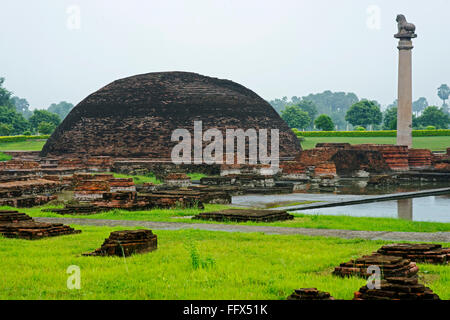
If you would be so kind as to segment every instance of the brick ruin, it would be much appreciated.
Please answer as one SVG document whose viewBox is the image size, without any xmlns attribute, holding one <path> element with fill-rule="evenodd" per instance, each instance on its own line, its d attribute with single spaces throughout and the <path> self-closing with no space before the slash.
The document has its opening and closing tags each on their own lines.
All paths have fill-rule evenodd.
<svg viewBox="0 0 450 320">
<path fill-rule="evenodd" d="M 316 288 L 303 288 L 301 289 L 297 289 L 286 299 L 289 300 L 303 300 L 307 301 L 314 300 L 336 300 L 327 292 L 320 291 Z"/>
<path fill-rule="evenodd" d="M 291 157 L 300 151 L 301 147 L 296 136 L 269 103 L 250 90 L 241 85 L 231 81 L 208 77 L 188 72 L 159 72 L 137 75 L 115 81 L 87 97 L 72 110 L 48 140 L 41 153 L 41 157 L 55 157 L 71 155 L 75 159 L 85 155 L 96 156 L 108 156 L 127 159 L 140 158 L 167 160 L 171 158 L 171 152 L 176 143 L 170 139 L 175 129 L 186 129 L 193 132 L 194 121 L 202 121 L 203 130 L 218 129 L 224 136 L 227 128 L 246 129 L 279 129 L 280 144 L 280 157 Z"/>
<path fill-rule="evenodd" d="M 383 246 L 383 247 L 376 251 L 380 254 L 392 256 L 397 256 L 417 262 L 437 264 L 448 264 L 450 259 L 450 248 L 442 248 L 442 245 L 438 244 L 420 244 L 400 243 L 396 243 Z"/>
<path fill-rule="evenodd" d="M 89 214 L 116 209 L 137 210 L 146 210 L 156 208 L 195 207 L 203 208 L 202 197 L 201 193 L 189 192 L 163 192 L 141 193 L 137 191 L 134 181 L 130 178 L 114 178 L 113 174 L 92 174 L 83 173 L 79 174 L 74 174 L 72 178 L 72 184 L 74 192 L 74 199 L 79 204 L 68 204 L 62 209 L 49 209 L 52 211 L 61 214 Z"/>
<path fill-rule="evenodd" d="M 353 300 L 440 300 L 439 296 L 433 292 L 430 288 L 418 283 L 418 278 L 402 277 L 389 277 L 380 281 L 380 287 L 371 289 L 366 285 L 360 288 L 359 291 L 355 292 Z"/>
<path fill-rule="evenodd" d="M 225 221 L 248 222 L 248 221 L 255 222 L 269 222 L 278 221 L 291 220 L 295 217 L 289 214 L 284 210 L 259 210 L 237 209 L 229 209 L 215 212 L 203 212 L 193 217 L 193 219 L 202 220 Z"/>
<path fill-rule="evenodd" d="M 122 230 L 120 231 L 111 232 L 109 238 L 105 240 L 101 247 L 90 253 L 82 254 L 85 256 L 129 256 L 133 254 L 140 254 L 153 251 L 157 249 L 157 236 L 150 230 Z"/>
<path fill-rule="evenodd" d="M 44 223 L 36 222 L 26 214 L 15 211 L 0 211 L 0 235 L 7 238 L 16 238 L 30 240 L 38 240 L 44 238 L 64 235 L 77 234 L 81 232 L 63 224 L 55 223 Z"/>
<path fill-rule="evenodd" d="M 410 260 L 402 258 L 403 257 L 390 256 L 374 253 L 374 254 L 351 260 L 342 264 L 334 269 L 333 273 L 334 275 L 343 277 L 356 276 L 367 278 L 373 273 L 368 271 L 368 268 L 372 266 L 376 266 L 380 268 L 382 278 L 391 277 L 412 277 L 416 276 L 419 270 L 416 264 Z"/>
</svg>

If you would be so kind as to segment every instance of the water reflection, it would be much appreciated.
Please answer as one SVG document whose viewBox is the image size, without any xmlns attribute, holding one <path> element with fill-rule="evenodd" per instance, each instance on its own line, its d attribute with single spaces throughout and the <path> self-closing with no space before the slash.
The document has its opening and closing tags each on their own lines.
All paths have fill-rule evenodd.
<svg viewBox="0 0 450 320">
<path fill-rule="evenodd" d="M 398 218 L 400 219 L 413 221 L 413 200 L 414 199 L 411 198 L 407 199 L 403 199 L 397 200 L 397 206 Z"/>
<path fill-rule="evenodd" d="M 363 204 L 337 207 L 303 210 L 295 211 L 299 213 L 310 214 L 337 215 L 345 215 L 359 217 L 385 217 L 396 218 L 413 221 L 422 221 L 443 222 L 450 223 L 450 194 L 446 195 L 432 196 L 418 198 L 404 199 L 392 201 L 378 202 Z"/>
</svg>

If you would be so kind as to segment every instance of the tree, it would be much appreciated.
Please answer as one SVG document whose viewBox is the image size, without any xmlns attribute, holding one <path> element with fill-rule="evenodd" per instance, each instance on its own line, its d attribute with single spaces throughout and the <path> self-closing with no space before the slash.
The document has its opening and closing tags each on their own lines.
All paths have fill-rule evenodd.
<svg viewBox="0 0 450 320">
<path fill-rule="evenodd" d="M 443 108 L 439 108 L 435 106 L 429 106 L 424 110 L 422 114 L 418 119 L 420 125 L 425 126 L 423 127 L 429 126 L 433 126 L 439 129 L 447 129 L 450 123 L 450 116 L 441 109 Z"/>
<path fill-rule="evenodd" d="M 361 126 L 366 127 L 370 125 L 380 124 L 382 120 L 382 114 L 379 107 L 375 102 L 367 100 L 362 100 L 352 105 L 346 114 L 345 119 L 349 122 L 354 126 Z"/>
<path fill-rule="evenodd" d="M 11 101 L 12 92 L 8 91 L 7 89 L 3 87 L 3 84 L 5 80 L 5 78 L 0 77 L 0 106 L 3 106 L 12 107 L 13 105 Z"/>
<path fill-rule="evenodd" d="M 290 104 L 287 97 L 285 96 L 281 99 L 277 99 L 279 98 L 269 101 L 269 102 L 276 111 L 280 114 L 281 114 L 282 110 L 284 110 L 285 107 Z"/>
<path fill-rule="evenodd" d="M 424 110 L 429 105 L 427 99 L 424 97 L 422 97 L 412 103 L 412 110 L 416 115 L 416 116 Z"/>
<path fill-rule="evenodd" d="M 22 98 L 16 97 L 16 96 L 11 99 L 12 103 L 15 107 L 16 111 L 24 116 L 24 118 L 28 119 L 31 117 L 32 113 L 29 109 L 29 105 L 30 106 L 27 100 Z"/>
<path fill-rule="evenodd" d="M 298 106 L 287 106 L 282 112 L 281 118 L 290 126 L 288 127 L 292 128 L 303 129 L 309 126 L 311 120 L 307 112 L 300 110 L 302 109 Z"/>
<path fill-rule="evenodd" d="M 4 123 L 0 123 L 0 136 L 9 136 L 11 134 L 12 130 L 12 126 Z"/>
<path fill-rule="evenodd" d="M 57 127 L 53 124 L 55 123 L 44 122 L 41 122 L 38 126 L 38 132 L 41 134 L 47 135 L 52 133 L 55 129 Z"/>
<path fill-rule="evenodd" d="M 438 89 L 438 94 L 439 98 L 443 100 L 443 106 L 446 106 L 446 100 L 449 98 L 450 94 L 450 89 L 448 85 L 446 84 L 442 84 Z"/>
<path fill-rule="evenodd" d="M 309 127 L 313 128 L 314 119 L 316 118 L 317 112 L 317 108 L 315 104 L 311 101 L 305 100 L 301 99 L 303 100 L 298 100 L 296 105 L 303 111 L 307 113 L 311 121 L 310 122 Z M 292 99 L 293 101 L 295 97 L 292 97 Z"/>
<path fill-rule="evenodd" d="M 29 124 L 27 120 L 20 114 L 16 112 L 13 108 L 6 106 L 0 106 L 0 123 L 3 124 L 11 126 L 11 130 L 10 134 L 14 135 L 18 135 L 23 133 L 24 131 L 29 130 Z"/>
<path fill-rule="evenodd" d="M 332 120 L 328 115 L 324 114 L 323 114 L 318 117 L 317 118 L 314 122 L 317 128 L 321 129 L 323 131 L 333 131 L 335 126 Z"/>
<path fill-rule="evenodd" d="M 383 129 L 386 130 L 396 130 L 397 128 L 397 107 L 391 107 L 386 110 L 383 115 Z"/>
<path fill-rule="evenodd" d="M 398 99 L 397 99 L 392 102 L 394 103 L 392 103 L 388 105 L 387 105 L 386 109 L 394 108 L 395 106 L 395 109 L 398 105 Z"/>
<path fill-rule="evenodd" d="M 54 124 L 56 128 L 60 123 L 61 121 L 59 115 L 50 112 L 46 110 L 34 110 L 33 114 L 30 118 L 29 120 L 31 128 L 36 131 L 37 129 L 38 131 L 38 127 L 41 122 L 46 122 Z"/>
<path fill-rule="evenodd" d="M 49 106 L 48 111 L 53 113 L 58 114 L 61 119 L 62 120 L 66 119 L 65 118 L 73 108 L 74 106 L 73 104 L 63 101 L 57 104 L 53 104 Z"/>
</svg>

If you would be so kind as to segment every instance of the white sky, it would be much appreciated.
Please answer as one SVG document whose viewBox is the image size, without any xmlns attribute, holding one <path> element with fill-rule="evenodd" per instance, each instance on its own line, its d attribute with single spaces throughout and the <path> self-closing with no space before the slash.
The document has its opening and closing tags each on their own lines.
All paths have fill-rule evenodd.
<svg viewBox="0 0 450 320">
<path fill-rule="evenodd" d="M 376 99 L 384 105 L 390 103 L 397 97 L 397 40 L 392 37 L 396 30 L 395 15 L 402 13 L 417 26 L 418 38 L 414 40 L 413 61 L 413 91 L 414 99 L 424 95 L 431 104 L 442 104 L 436 94 L 440 83 L 450 83 L 450 17 L 450 0 L 398 0 L 394 1 L 374 0 L 299 0 L 295 1 L 239 0 L 129 0 L 125 1 L 101 0 L 0 0 L 2 15 L 0 22 L 0 76 L 6 77 L 6 87 L 16 95 L 27 99 L 33 108 L 46 108 L 52 103 L 65 100 L 75 104 L 91 93 L 116 79 L 137 74 L 160 71 L 191 71 L 206 75 L 233 80 L 246 86 L 268 100 L 284 96 L 301 96 L 326 90 L 354 92 L 361 98 Z M 367 26 L 371 16 L 367 11 L 370 5 L 380 9 L 380 29 Z M 73 16 L 66 12 L 73 5 L 80 9 L 80 29 L 73 29 Z"/>
</svg>

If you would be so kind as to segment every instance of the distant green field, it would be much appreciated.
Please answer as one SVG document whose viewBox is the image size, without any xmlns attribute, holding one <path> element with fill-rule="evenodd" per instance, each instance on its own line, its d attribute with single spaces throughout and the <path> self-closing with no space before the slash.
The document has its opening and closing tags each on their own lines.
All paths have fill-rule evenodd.
<svg viewBox="0 0 450 320">
<path fill-rule="evenodd" d="M 362 144 L 396 144 L 396 137 L 306 137 L 301 146 L 305 149 L 310 149 L 314 148 L 317 143 L 339 143 Z M 430 149 L 433 151 L 445 151 L 450 145 L 450 136 L 438 136 L 434 137 L 413 137 L 413 148 L 424 149 Z"/>
<path fill-rule="evenodd" d="M 324 142 L 339 142 L 337 143 L 347 142 L 353 144 L 363 144 L 367 143 L 380 144 L 396 144 L 396 137 L 306 137 L 302 143 L 303 149 L 309 149 L 314 148 L 317 143 Z M 450 136 L 438 136 L 434 137 L 413 137 L 413 147 L 421 149 L 423 148 L 432 150 L 433 151 L 445 151 L 450 145 Z M 45 140 L 29 140 L 24 142 L 0 143 L 0 151 L 9 150 L 40 151 L 46 142 Z"/>
<path fill-rule="evenodd" d="M 26 140 L 28 141 L 16 142 L 0 143 L 0 151 L 6 151 L 4 150 L 15 151 L 38 151 L 42 150 L 43 147 L 46 142 L 46 140 Z"/>
</svg>

